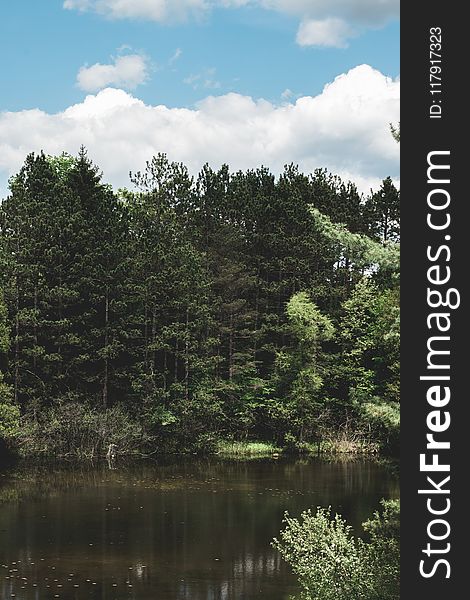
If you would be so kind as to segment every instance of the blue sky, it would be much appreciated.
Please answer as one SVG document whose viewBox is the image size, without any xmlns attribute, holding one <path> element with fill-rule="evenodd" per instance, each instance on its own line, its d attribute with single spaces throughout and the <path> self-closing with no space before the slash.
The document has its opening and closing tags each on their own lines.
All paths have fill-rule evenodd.
<svg viewBox="0 0 470 600">
<path fill-rule="evenodd" d="M 373 103 L 373 94 L 383 94 L 390 108 L 387 118 L 397 120 L 396 89 L 399 73 L 399 36 L 398 3 L 394 0 L 378 3 L 374 0 L 274 0 L 139 0 L 17 0 L 1 4 L 0 66 L 3 82 L 0 95 L 0 137 L 6 136 L 8 158 L 0 159 L 0 176 L 4 179 L 16 169 L 22 152 L 37 151 L 55 139 L 49 151 L 58 152 L 62 138 L 65 151 L 74 151 L 75 138 L 68 129 L 58 125 L 57 117 L 74 105 L 82 105 L 87 94 L 100 99 L 98 114 L 90 101 L 86 110 L 76 111 L 86 129 L 90 124 L 82 119 L 104 119 L 103 103 L 125 118 L 124 106 L 136 117 L 137 100 L 152 108 L 162 105 L 173 111 L 165 115 L 174 119 L 178 109 L 188 109 L 187 117 L 193 121 L 212 95 L 221 100 L 227 124 L 234 117 L 229 110 L 247 109 L 247 119 L 267 119 L 261 130 L 253 129 L 254 145 L 269 125 L 269 118 L 277 122 L 290 112 L 280 110 L 287 105 L 302 110 L 297 99 L 314 99 L 322 96 L 325 85 L 363 65 L 369 68 L 336 93 L 354 103 L 354 85 L 368 88 L 369 101 Z M 274 156 L 262 152 L 276 144 L 276 139 L 260 142 L 260 158 L 252 155 L 249 160 L 262 163 L 271 157 L 275 168 L 283 161 L 298 160 L 306 169 L 323 166 L 371 182 L 381 178 L 380 168 L 387 168 L 397 178 L 399 157 L 388 158 L 375 170 L 358 163 L 358 170 L 346 156 L 334 161 L 333 139 L 345 134 L 344 144 L 355 152 L 350 136 L 355 132 L 348 131 L 334 130 L 330 140 L 319 134 L 316 153 L 306 146 L 305 155 L 291 156 L 289 143 Z M 166 151 L 191 164 L 191 157 L 186 150 L 179 156 L 174 147 L 166 148 L 147 138 L 146 151 Z M 34 129 L 37 117 L 37 126 L 29 148 L 27 139 L 20 134 L 22 121 Z M 96 144 L 98 159 L 104 152 L 97 135 L 85 140 L 92 154 Z M 227 157 L 237 166 L 245 166 L 244 161 L 229 153 Z M 256 103 L 255 113 L 251 113 L 246 98 Z M 369 109 L 361 91 L 357 90 L 365 111 Z M 109 171 L 112 183 L 122 183 Z M 327 164 L 312 164 L 323 157 Z M 281 130 L 293 127 L 291 119 Z M 218 152 L 208 152 L 208 160 Z M 385 83 L 380 87 L 378 73 Z M 154 111 L 151 123 L 157 124 Z M 270 117 L 265 102 L 271 107 Z"/>
</svg>

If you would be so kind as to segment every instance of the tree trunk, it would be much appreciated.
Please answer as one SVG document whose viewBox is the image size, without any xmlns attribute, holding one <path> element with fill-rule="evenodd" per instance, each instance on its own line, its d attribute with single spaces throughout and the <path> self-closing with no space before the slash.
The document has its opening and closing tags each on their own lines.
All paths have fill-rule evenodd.
<svg viewBox="0 0 470 600">
<path fill-rule="evenodd" d="M 109 339 L 109 333 L 108 329 L 109 323 L 109 288 L 106 284 L 105 293 L 105 337 L 104 342 L 105 354 L 105 358 L 102 396 L 104 408 L 107 408 L 108 402 L 108 389 L 109 367 L 108 349 Z"/>
<path fill-rule="evenodd" d="M 19 331 L 20 327 L 19 318 L 19 291 L 18 274 L 16 277 L 16 304 L 15 327 L 15 364 L 14 387 L 14 399 L 16 405 L 18 403 L 19 387 Z"/>
<path fill-rule="evenodd" d="M 177 383 L 178 381 L 178 359 L 179 345 L 179 341 L 178 337 L 176 337 L 175 344 L 175 351 L 174 370 L 174 382 Z"/>
<path fill-rule="evenodd" d="M 63 283 L 62 272 L 62 263 L 60 263 L 59 268 L 59 290 L 60 288 L 58 303 L 59 328 L 58 353 L 60 357 L 58 368 L 59 375 L 62 375 L 63 358 L 62 357 L 62 349 L 61 336 L 63 328 L 62 319 L 63 321 L 63 311 L 62 288 Z"/>
<path fill-rule="evenodd" d="M 37 329 L 37 306 L 38 300 L 37 283 L 35 283 L 34 288 L 34 311 L 33 332 L 33 336 L 35 348 L 35 351 L 33 355 L 33 367 L 36 371 L 37 361 L 36 350 L 38 342 Z"/>
<path fill-rule="evenodd" d="M 167 390 L 167 356 L 168 356 L 166 348 L 164 350 L 163 375 L 163 386 L 165 393 Z"/>
<path fill-rule="evenodd" d="M 230 313 L 229 344 L 229 381 L 232 381 L 233 375 L 233 337 L 234 339 L 233 330 L 233 313 L 231 309 Z"/>
<path fill-rule="evenodd" d="M 152 313 L 152 364 L 151 366 L 152 378 L 154 378 L 156 370 L 156 351 L 155 347 L 156 337 L 156 308 L 153 304 Z"/>
<path fill-rule="evenodd" d="M 148 359 L 148 308 L 147 297 L 145 298 L 144 315 L 144 358 L 145 370 L 147 370 L 149 366 Z"/>
<path fill-rule="evenodd" d="M 184 378 L 185 384 L 185 399 L 188 403 L 189 395 L 189 306 L 186 310 L 186 320 L 185 343 L 185 380 Z"/>
<path fill-rule="evenodd" d="M 383 242 L 384 244 L 387 242 L 388 238 L 389 222 L 388 216 L 388 212 L 389 211 L 385 210 L 384 219 Z"/>
<path fill-rule="evenodd" d="M 257 342 L 259 323 L 259 300 L 260 290 L 259 292 L 260 284 L 260 266 L 258 260 L 258 264 L 256 280 L 255 308 L 255 316 L 254 331 L 253 354 L 253 360 L 256 367 Z"/>
</svg>

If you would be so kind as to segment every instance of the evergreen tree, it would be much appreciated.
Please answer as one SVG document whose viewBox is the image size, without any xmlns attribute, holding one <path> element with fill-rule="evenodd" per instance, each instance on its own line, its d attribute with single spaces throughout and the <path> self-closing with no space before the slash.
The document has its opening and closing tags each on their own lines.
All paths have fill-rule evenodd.
<svg viewBox="0 0 470 600">
<path fill-rule="evenodd" d="M 369 213 L 371 221 L 371 230 L 372 236 L 384 243 L 390 242 L 398 242 L 400 235 L 400 194 L 389 176 L 382 183 L 380 190 L 371 196 L 367 203 L 367 209 Z"/>
<path fill-rule="evenodd" d="M 216 171 L 205 165 L 195 180 L 185 166 L 159 154 L 130 179 L 136 189 L 113 192 L 82 148 L 78 157 L 30 155 L 10 184 L 11 193 L 0 206 L 0 241 L 1 283 L 5 308 L 0 305 L 1 362 L 0 403 L 14 418 L 20 405 L 26 422 L 38 433 L 48 419 L 67 430 L 67 415 L 93 414 L 93 423 L 123 421 L 130 441 L 141 438 L 172 450 L 211 448 L 218 438 L 269 437 L 301 447 L 340 427 L 350 418 L 359 429 L 367 422 L 378 439 L 392 440 L 397 427 L 399 320 L 398 300 L 399 236 L 399 194 L 389 177 L 378 192 L 364 200 L 353 185 L 320 169 L 308 176 L 289 164 L 277 179 L 266 167 L 232 174 L 226 164 Z M 60 446 L 72 449 L 77 436 Z M 99 433 L 100 447 L 107 442 Z"/>
</svg>

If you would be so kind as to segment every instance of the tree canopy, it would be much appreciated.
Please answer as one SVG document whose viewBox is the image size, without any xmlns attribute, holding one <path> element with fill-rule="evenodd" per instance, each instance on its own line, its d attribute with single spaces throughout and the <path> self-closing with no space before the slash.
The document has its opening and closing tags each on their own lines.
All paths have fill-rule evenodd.
<svg viewBox="0 0 470 600">
<path fill-rule="evenodd" d="M 42 430 L 47 419 L 85 409 L 102 416 L 113 410 L 136 426 L 144 443 L 175 451 L 213 448 L 216 439 L 250 437 L 297 445 L 314 442 L 351 420 L 360 428 L 374 405 L 395 406 L 398 399 L 398 336 L 399 192 L 388 177 L 378 191 L 364 198 L 354 186 L 320 169 L 307 176 L 290 164 L 277 179 L 267 168 L 232 173 L 226 165 L 216 171 L 206 165 L 195 179 L 182 164 L 169 161 L 163 153 L 153 158 L 142 171 L 131 176 L 132 188 L 113 191 L 82 149 L 77 157 L 29 155 L 19 173 L 11 179 L 10 195 L 0 205 L 0 253 L 2 266 L 0 312 L 1 377 L 0 382 L 0 437 L 13 430 L 20 410 L 30 440 Z M 380 442 L 388 438 L 379 427 L 375 429 Z"/>
</svg>

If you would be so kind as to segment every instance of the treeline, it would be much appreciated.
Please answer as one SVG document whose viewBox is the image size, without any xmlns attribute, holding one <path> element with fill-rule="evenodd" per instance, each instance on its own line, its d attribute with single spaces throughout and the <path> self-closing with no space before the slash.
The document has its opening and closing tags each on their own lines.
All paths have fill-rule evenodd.
<svg viewBox="0 0 470 600">
<path fill-rule="evenodd" d="M 315 442 L 374 442 L 390 447 L 395 444 L 398 425 L 399 333 L 398 278 L 399 194 L 389 177 L 378 191 L 364 199 L 354 185 L 320 170 L 307 176 L 290 164 L 277 179 L 267 168 L 231 173 L 226 165 L 216 172 L 207 166 L 193 179 L 184 165 L 167 161 L 165 154 L 154 157 L 143 172 L 130 175 L 134 190 L 112 191 L 82 149 L 78 157 L 29 155 L 21 171 L 10 180 L 10 194 L 0 205 L 1 298 L 0 305 L 0 438 L 14 442 L 28 452 L 99 453 L 108 442 L 126 450 L 210 451 L 220 439 L 263 439 L 300 450 Z"/>
</svg>

